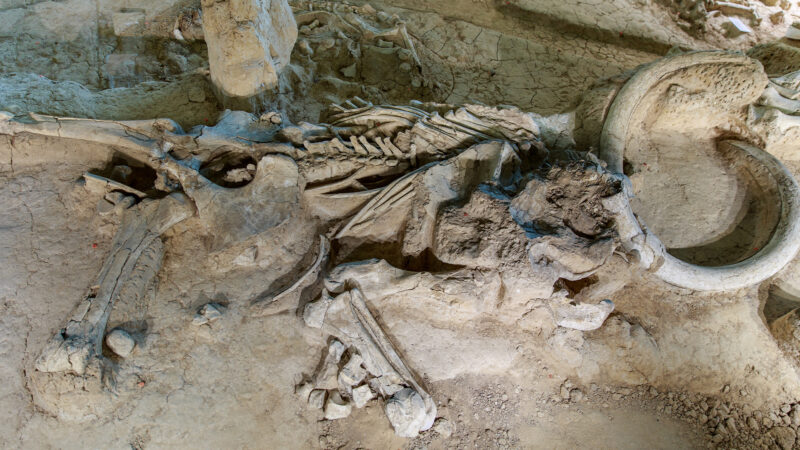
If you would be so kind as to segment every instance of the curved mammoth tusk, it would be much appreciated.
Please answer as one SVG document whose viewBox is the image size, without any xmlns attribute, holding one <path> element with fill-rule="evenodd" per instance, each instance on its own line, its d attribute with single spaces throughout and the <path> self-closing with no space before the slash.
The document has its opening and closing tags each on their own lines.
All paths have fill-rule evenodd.
<svg viewBox="0 0 800 450">
<path fill-rule="evenodd" d="M 604 120 L 600 141 L 600 157 L 608 163 L 608 170 L 617 173 L 623 173 L 623 160 L 629 137 L 637 131 L 637 125 L 649 119 L 646 108 L 652 104 L 654 92 L 662 96 L 671 84 L 674 77 L 691 69 L 699 72 L 703 86 L 714 86 L 717 97 L 727 99 L 716 103 L 715 108 L 719 115 L 730 113 L 736 114 L 745 107 L 755 102 L 762 94 L 769 81 L 760 63 L 742 54 L 718 51 L 694 51 L 658 60 L 641 68 L 625 83 L 614 99 Z M 726 84 L 721 83 L 734 68 L 752 75 L 746 83 Z"/>
<path fill-rule="evenodd" d="M 738 289 L 759 283 L 773 276 L 791 261 L 800 252 L 800 187 L 789 172 L 777 158 L 756 147 L 738 141 L 724 141 L 721 145 L 730 145 L 737 149 L 735 157 L 743 158 L 750 165 L 758 164 L 765 167 L 776 183 L 780 202 L 780 210 L 778 222 L 767 244 L 752 256 L 738 263 L 723 266 L 711 267 L 695 265 L 681 260 L 669 254 L 658 238 L 640 225 L 627 202 L 618 200 L 620 204 L 608 204 L 609 209 L 615 211 L 617 226 L 626 251 L 639 255 L 639 264 L 653 271 L 655 275 L 671 285 L 701 291 L 717 291 Z"/>
<path fill-rule="evenodd" d="M 773 276 L 791 261 L 800 252 L 800 188 L 790 173 L 777 158 L 758 148 L 741 142 L 725 141 L 729 144 L 741 150 L 740 154 L 751 163 L 759 163 L 767 169 L 776 182 L 780 199 L 780 214 L 778 222 L 767 244 L 750 258 L 735 264 L 716 267 L 697 266 L 678 259 L 664 251 L 663 256 L 663 263 L 655 272 L 656 276 L 671 284 L 692 289 L 709 291 L 737 289 L 759 283 Z"/>
<path fill-rule="evenodd" d="M 735 120 L 748 105 L 752 104 L 760 98 L 769 81 L 759 62 L 740 54 L 715 51 L 687 53 L 663 59 L 643 67 L 623 86 L 612 103 L 603 126 L 600 155 L 608 164 L 608 170 L 622 174 L 625 151 L 636 133 L 648 129 L 647 123 L 657 119 L 658 115 L 652 111 L 659 99 L 668 98 L 673 87 L 683 85 L 688 101 L 697 101 L 705 117 L 716 115 L 715 121 L 725 117 Z M 777 223 L 766 244 L 752 256 L 738 263 L 715 267 L 698 266 L 681 260 L 669 254 L 660 240 L 639 223 L 626 201 L 622 199 L 609 207 L 615 211 L 620 236 L 627 251 L 637 255 L 639 264 L 654 272 L 656 276 L 672 285 L 702 291 L 732 290 L 756 284 L 774 275 L 790 262 L 800 250 L 800 189 L 791 174 L 777 158 L 757 147 L 738 141 L 721 141 L 720 145 L 731 146 L 730 157 L 743 159 L 742 166 L 751 168 L 752 173 L 767 171 L 776 184 L 779 203 Z M 693 81 L 687 81 L 687 71 L 693 74 Z M 741 76 L 741 82 L 731 82 L 737 76 Z M 696 100 L 692 99 L 695 93 L 703 94 Z"/>
</svg>

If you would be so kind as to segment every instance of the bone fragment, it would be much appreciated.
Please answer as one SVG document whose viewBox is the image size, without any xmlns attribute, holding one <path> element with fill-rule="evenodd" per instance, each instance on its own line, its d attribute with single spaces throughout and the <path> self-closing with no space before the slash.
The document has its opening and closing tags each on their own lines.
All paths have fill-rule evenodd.
<svg viewBox="0 0 800 450">
<path fill-rule="evenodd" d="M 600 328 L 608 316 L 614 309 L 614 305 L 612 301 L 608 300 L 604 300 L 596 304 L 580 303 L 574 304 L 566 299 L 558 299 L 551 302 L 550 307 L 555 321 L 558 326 L 583 331 L 590 331 Z"/>
<path fill-rule="evenodd" d="M 335 420 L 344 418 L 350 415 L 352 409 L 352 405 L 348 400 L 343 399 L 335 390 L 328 395 L 328 398 L 325 404 L 324 414 L 325 420 Z"/>
<path fill-rule="evenodd" d="M 356 388 L 352 389 L 352 396 L 354 405 L 356 408 L 360 408 L 364 407 L 367 403 L 375 397 L 375 395 L 369 386 L 365 384 Z"/>
</svg>

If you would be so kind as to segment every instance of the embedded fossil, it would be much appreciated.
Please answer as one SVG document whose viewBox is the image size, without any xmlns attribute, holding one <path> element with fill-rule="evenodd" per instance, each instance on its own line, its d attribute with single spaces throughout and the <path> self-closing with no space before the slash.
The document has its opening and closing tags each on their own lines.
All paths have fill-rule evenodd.
<svg viewBox="0 0 800 450">
<path fill-rule="evenodd" d="M 535 290 L 537 298 L 552 298 L 557 282 L 582 280 L 597 274 L 615 254 L 627 259 L 631 269 L 649 271 L 671 285 L 700 290 L 728 290 L 754 285 L 777 273 L 800 249 L 800 196 L 796 182 L 777 159 L 756 146 L 769 141 L 740 111 L 762 97 L 762 104 L 784 110 L 787 103 L 764 91 L 767 79 L 750 58 L 722 53 L 693 53 L 665 59 L 642 69 L 618 92 L 605 120 L 600 149 L 609 169 L 591 153 L 549 150 L 543 144 L 545 120 L 514 108 L 468 105 L 455 109 L 448 105 L 376 106 L 359 99 L 332 109 L 328 125 L 264 123 L 247 113 L 227 111 L 215 127 L 201 127 L 185 133 L 171 120 L 115 121 L 3 115 L 0 134 L 30 133 L 102 143 L 150 167 L 159 175 L 152 189 L 169 195 L 123 207 L 123 222 L 95 293 L 91 292 L 65 328 L 55 336 L 36 365 L 39 372 L 84 375 L 89 364 L 103 363 L 101 345 L 109 312 L 117 295 L 138 295 L 156 274 L 162 253 L 157 236 L 195 212 L 209 230 L 208 250 L 214 253 L 271 230 L 301 210 L 316 220 L 323 231 L 314 261 L 288 289 L 254 304 L 254 310 L 264 315 L 297 309 L 308 325 L 327 330 L 342 342 L 326 356 L 325 371 L 349 350 L 350 362 L 341 384 L 330 386 L 324 373 L 297 390 L 313 405 L 324 405 L 326 389 L 332 391 L 325 413 L 330 418 L 346 416 L 350 400 L 360 404 L 374 392 L 387 401 L 386 411 L 399 434 L 410 437 L 432 426 L 436 405 L 373 315 L 373 310 L 400 288 L 421 295 L 434 283 L 445 293 L 481 277 L 491 280 L 483 287 L 493 295 L 466 294 L 472 303 L 451 314 L 480 314 L 493 310 L 486 297 L 502 302 L 507 288 Z M 777 224 L 761 251 L 734 265 L 710 268 L 687 263 L 669 254 L 656 236 L 645 228 L 630 207 L 631 181 L 622 173 L 625 151 L 647 114 L 639 114 L 660 101 L 705 113 L 722 110 L 737 127 L 714 142 L 741 159 L 741 163 L 765 169 L 780 200 Z M 554 319 L 561 325 L 585 331 L 600 327 L 611 311 L 613 303 L 564 305 L 561 296 L 553 302 Z M 703 90 L 681 78 L 691 68 L 714 80 L 715 71 L 737 71 L 754 74 L 746 85 L 719 85 Z M 111 179 L 104 189 L 132 194 L 138 192 Z M 300 294 L 308 289 L 315 299 L 305 304 Z M 504 277 L 505 272 L 517 274 L 516 281 Z M 728 139 L 732 133 L 750 143 Z"/>
</svg>

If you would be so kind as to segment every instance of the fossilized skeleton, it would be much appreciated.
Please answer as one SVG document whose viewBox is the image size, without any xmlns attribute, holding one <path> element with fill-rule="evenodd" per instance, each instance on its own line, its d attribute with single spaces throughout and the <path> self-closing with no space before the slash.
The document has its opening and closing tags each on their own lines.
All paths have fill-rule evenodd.
<svg viewBox="0 0 800 450">
<path fill-rule="evenodd" d="M 584 330 L 598 328 L 613 309 L 612 301 L 572 305 L 552 287 L 560 280 L 581 280 L 598 272 L 614 254 L 676 286 L 700 290 L 734 289 L 758 283 L 775 274 L 796 255 L 800 241 L 800 204 L 796 182 L 777 159 L 757 147 L 762 141 L 719 143 L 751 164 L 765 168 L 775 183 L 781 203 L 778 222 L 766 246 L 746 261 L 725 267 L 705 268 L 677 260 L 637 219 L 630 207 L 630 185 L 622 172 L 622 158 L 634 119 L 657 88 L 680 101 L 708 104 L 662 82 L 668 75 L 695 68 L 752 64 L 748 58 L 721 53 L 695 53 L 666 59 L 641 69 L 615 98 L 604 127 L 601 149 L 609 167 L 590 153 L 546 149 L 541 139 L 546 123 L 513 107 L 461 106 L 416 103 L 410 106 L 375 106 L 359 99 L 332 108 L 329 125 L 280 125 L 273 115 L 260 120 L 245 112 L 226 112 L 214 127 L 199 127 L 187 133 L 170 120 L 118 122 L 38 116 L 2 118 L 0 134 L 30 133 L 102 143 L 153 168 L 159 174 L 153 190 L 163 192 L 153 198 L 118 181 L 87 175 L 87 187 L 104 191 L 110 208 L 123 215 L 111 253 L 98 278 L 63 329 L 54 336 L 35 365 L 39 372 L 72 377 L 109 374 L 101 349 L 110 310 L 121 297 L 142 295 L 158 271 L 163 251 L 160 234 L 195 213 L 214 232 L 208 250 L 214 252 L 274 228 L 298 208 L 305 208 L 327 231 L 320 239 L 318 255 L 309 268 L 285 291 L 253 304 L 254 312 L 264 314 L 297 309 L 309 326 L 321 328 L 335 337 L 319 373 L 297 386 L 297 391 L 309 404 L 325 408 L 326 418 L 339 418 L 376 395 L 386 400 L 386 412 L 399 435 L 412 436 L 432 426 L 436 405 L 371 312 L 386 295 L 428 284 L 443 286 L 442 291 L 464 282 L 457 274 L 493 273 L 509 295 L 526 289 L 538 298 L 550 298 L 555 320 L 561 325 Z M 759 103 L 784 111 L 795 100 L 787 85 L 771 83 Z M 481 289 L 500 289 L 490 280 L 481 288 L 463 295 L 466 315 L 482 311 Z M 737 135 L 748 139 L 767 114 L 761 112 Z M 730 104 L 731 111 L 755 100 L 746 95 Z M 312 302 L 302 302 L 300 293 L 311 289 Z M 483 227 L 492 232 L 471 235 L 469 231 Z M 763 92 L 756 80 L 753 91 Z"/>
</svg>

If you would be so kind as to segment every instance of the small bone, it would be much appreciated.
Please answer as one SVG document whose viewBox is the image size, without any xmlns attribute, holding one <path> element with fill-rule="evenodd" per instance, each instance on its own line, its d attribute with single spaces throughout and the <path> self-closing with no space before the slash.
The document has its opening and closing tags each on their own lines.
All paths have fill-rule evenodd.
<svg viewBox="0 0 800 450">
<path fill-rule="evenodd" d="M 366 376 L 366 371 L 362 366 L 363 360 L 361 356 L 354 353 L 339 373 L 338 378 L 339 383 L 349 388 L 356 385 L 362 382 Z"/>
<path fill-rule="evenodd" d="M 85 173 L 83 177 L 85 181 L 85 188 L 91 192 L 105 195 L 110 192 L 117 191 L 121 191 L 135 196 L 141 199 L 146 197 L 146 194 L 134 188 L 107 178 L 97 175 L 89 173 Z"/>
<path fill-rule="evenodd" d="M 779 87 L 783 90 L 780 86 L 771 83 L 765 90 L 761 97 L 759 99 L 759 104 L 775 108 L 782 112 L 792 115 L 796 115 L 800 114 L 800 100 L 794 100 L 783 95 L 778 91 Z"/>
<path fill-rule="evenodd" d="M 222 314 L 221 310 L 224 309 L 221 305 L 213 303 L 209 303 L 202 306 L 194 317 L 192 323 L 195 325 L 201 325 L 213 322 L 220 318 Z"/>
<path fill-rule="evenodd" d="M 312 390 L 308 397 L 308 404 L 310 408 L 315 409 L 322 409 L 324 406 L 327 392 L 323 389 L 316 389 Z"/>
<path fill-rule="evenodd" d="M 352 390 L 352 394 L 353 402 L 356 408 L 361 408 L 363 407 L 376 396 L 368 385 L 362 385 Z"/>
</svg>

